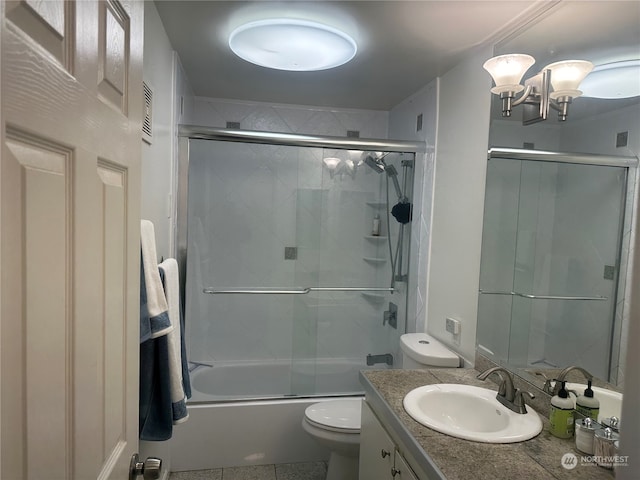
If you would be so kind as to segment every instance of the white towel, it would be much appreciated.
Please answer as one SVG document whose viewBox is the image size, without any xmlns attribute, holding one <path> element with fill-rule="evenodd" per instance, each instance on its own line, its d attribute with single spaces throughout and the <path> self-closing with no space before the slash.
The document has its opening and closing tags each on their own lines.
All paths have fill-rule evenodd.
<svg viewBox="0 0 640 480">
<path fill-rule="evenodd" d="M 168 307 L 158 270 L 154 227 L 152 222 L 145 220 L 141 220 L 141 247 L 147 298 L 147 305 L 150 319 L 151 329 L 151 338 L 157 338 L 170 332 L 173 328 L 168 315 Z"/>
<path fill-rule="evenodd" d="M 186 407 L 186 397 L 183 386 L 180 329 L 180 309 L 179 276 L 177 260 L 170 258 L 162 262 L 159 267 L 164 272 L 164 289 L 167 301 L 169 318 L 173 329 L 168 335 L 169 370 L 170 382 L 171 398 L 173 409 L 173 423 L 176 424 L 182 423 L 188 419 L 188 411 Z"/>
</svg>

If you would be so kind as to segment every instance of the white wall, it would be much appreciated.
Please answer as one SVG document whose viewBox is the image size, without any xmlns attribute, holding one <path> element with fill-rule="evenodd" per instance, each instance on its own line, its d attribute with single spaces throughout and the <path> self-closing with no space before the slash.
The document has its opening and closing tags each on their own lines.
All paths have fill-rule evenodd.
<svg viewBox="0 0 640 480">
<path fill-rule="evenodd" d="M 560 147 L 561 127 L 555 123 L 549 122 L 545 122 L 525 127 L 524 128 L 520 120 L 495 120 L 491 122 L 489 145 L 493 147 L 524 148 L 524 143 L 533 143 L 536 150 L 541 150 L 560 151 Z"/>
<path fill-rule="evenodd" d="M 174 153 L 176 145 L 175 138 L 175 123 L 181 120 L 183 114 L 187 114 L 192 103 L 189 99 L 192 95 L 178 58 L 167 37 L 154 3 L 147 1 L 145 5 L 144 46 L 144 81 L 153 89 L 153 135 L 151 144 L 142 141 L 141 217 L 154 222 L 158 260 L 162 257 L 167 258 L 173 255 L 173 235 L 172 224 L 174 217 L 174 182 L 175 170 Z M 140 441 L 140 457 L 157 456 L 164 459 L 163 476 L 167 476 L 170 468 L 170 454 L 168 442 L 148 442 Z M 180 109 L 180 96 L 185 97 L 184 108 Z"/>
<path fill-rule="evenodd" d="M 152 221 L 155 227 L 157 252 L 159 256 L 168 257 L 170 253 L 170 200 L 172 173 L 172 154 L 173 144 L 172 140 L 173 104 L 171 100 L 173 93 L 173 51 L 153 2 L 145 2 L 144 81 L 153 89 L 153 136 L 151 146 L 143 142 L 142 153 L 142 190 L 141 213 L 142 218 Z"/>
<path fill-rule="evenodd" d="M 491 80 L 482 67 L 483 62 L 492 56 L 492 49 L 488 47 L 478 50 L 440 78 L 434 191 L 430 262 L 427 290 L 427 331 L 451 347 L 472 364 L 475 355 L 478 285 L 479 277 L 483 210 L 490 114 L 490 94 Z M 461 321 L 461 333 L 455 338 L 445 330 L 445 320 L 449 316 Z"/>
<path fill-rule="evenodd" d="M 412 287 L 408 293 L 408 331 L 426 331 L 425 317 L 427 282 L 432 207 L 434 162 L 437 126 L 438 81 L 434 80 L 393 108 L 389 114 L 389 138 L 400 140 L 425 141 L 426 153 L 416 154 L 413 195 L 413 214 L 411 228 L 411 264 L 409 274 L 409 285 Z M 422 128 L 417 130 L 417 116 L 422 114 Z"/>
</svg>

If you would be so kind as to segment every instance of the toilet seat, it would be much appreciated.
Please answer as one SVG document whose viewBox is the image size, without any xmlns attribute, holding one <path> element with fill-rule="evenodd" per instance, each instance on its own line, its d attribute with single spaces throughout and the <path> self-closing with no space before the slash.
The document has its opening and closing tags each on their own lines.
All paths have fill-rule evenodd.
<svg viewBox="0 0 640 480">
<path fill-rule="evenodd" d="M 305 413 L 305 420 L 318 428 L 335 432 L 350 434 L 360 434 L 361 399 L 349 399 L 345 400 L 327 401 L 314 404 L 306 408 Z"/>
</svg>

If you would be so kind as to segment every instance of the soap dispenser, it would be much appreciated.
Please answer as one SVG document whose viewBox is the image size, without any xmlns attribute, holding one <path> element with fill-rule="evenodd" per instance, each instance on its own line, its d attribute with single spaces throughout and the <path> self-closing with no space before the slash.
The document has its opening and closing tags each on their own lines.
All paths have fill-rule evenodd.
<svg viewBox="0 0 640 480">
<path fill-rule="evenodd" d="M 584 391 L 583 395 L 578 396 L 576 400 L 576 411 L 581 414 L 594 420 L 596 422 L 598 418 L 599 408 L 599 400 L 594 397 L 594 393 L 591 387 L 593 382 L 589 379 L 587 388 Z"/>
<path fill-rule="evenodd" d="M 559 438 L 571 438 L 574 433 L 574 412 L 575 406 L 574 401 L 570 398 L 565 386 L 566 382 L 562 381 L 560 390 L 557 395 L 553 396 L 551 400 L 550 419 L 550 433 Z"/>
</svg>

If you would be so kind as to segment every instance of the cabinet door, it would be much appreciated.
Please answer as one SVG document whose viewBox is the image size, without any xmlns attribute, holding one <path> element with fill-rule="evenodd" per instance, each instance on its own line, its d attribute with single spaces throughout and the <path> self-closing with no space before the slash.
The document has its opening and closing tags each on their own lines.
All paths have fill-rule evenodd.
<svg viewBox="0 0 640 480">
<path fill-rule="evenodd" d="M 360 443 L 359 478 L 362 480 L 387 480 L 391 478 L 391 474 L 394 464 L 394 457 L 395 445 L 369 407 L 366 402 L 363 402 L 362 410 Z"/>
<path fill-rule="evenodd" d="M 394 480 L 418 480 L 418 478 L 411 469 L 406 462 L 403 456 L 396 450 L 394 458 L 395 458 L 395 462 L 392 474 Z"/>
</svg>

